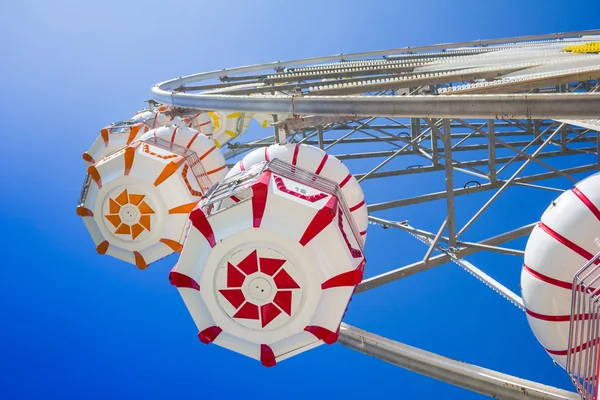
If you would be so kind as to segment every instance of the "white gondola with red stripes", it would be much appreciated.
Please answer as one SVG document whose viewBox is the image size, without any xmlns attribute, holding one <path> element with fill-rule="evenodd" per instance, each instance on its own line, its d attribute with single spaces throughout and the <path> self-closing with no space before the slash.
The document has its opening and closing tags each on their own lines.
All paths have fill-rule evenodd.
<svg viewBox="0 0 600 400">
<path fill-rule="evenodd" d="M 600 250 L 600 174 L 596 174 L 580 182 L 572 189 L 560 195 L 545 212 L 540 221 L 533 230 L 526 246 L 524 264 L 521 275 L 521 285 L 524 304 L 526 308 L 528 321 L 535 335 L 553 359 L 564 368 L 568 352 L 586 352 L 585 347 L 576 342 L 569 345 L 569 333 L 573 279 L 578 270 Z"/>
<path fill-rule="evenodd" d="M 323 151 L 293 146 L 271 146 L 270 163 L 252 153 L 245 158 L 248 167 L 231 174 L 216 188 L 212 190 L 190 215 L 192 223 L 178 265 L 170 274 L 171 283 L 177 287 L 199 330 L 199 339 L 204 343 L 213 343 L 261 361 L 263 365 L 268 366 L 324 343 L 333 344 L 337 339 L 340 324 L 355 288 L 362 278 L 365 261 L 361 238 L 343 193 L 333 181 L 313 173 L 323 161 Z M 341 182 L 346 179 L 347 169 L 334 158 L 330 165 L 321 167 Z M 296 153 L 294 164 L 271 158 L 281 156 L 291 161 Z M 230 200 L 225 206 L 223 199 Z"/>
</svg>

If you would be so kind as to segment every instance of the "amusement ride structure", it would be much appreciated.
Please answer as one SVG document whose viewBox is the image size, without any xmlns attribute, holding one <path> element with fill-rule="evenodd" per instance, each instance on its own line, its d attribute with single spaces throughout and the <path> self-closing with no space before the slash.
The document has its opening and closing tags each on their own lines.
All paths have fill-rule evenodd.
<svg viewBox="0 0 600 400">
<path fill-rule="evenodd" d="M 107 125 L 83 157 L 88 171 L 77 208 L 99 252 L 142 268 L 175 252 L 179 258 L 168 279 L 178 290 L 198 329 L 199 340 L 256 359 L 268 368 L 321 344 L 338 343 L 413 371 L 496 398 L 597 399 L 600 343 L 600 240 L 600 164 L 600 30 L 402 48 L 313 58 L 226 69 L 169 80 L 153 87 L 148 107 L 131 118 Z M 531 329 L 550 357 L 570 375 L 578 394 L 456 361 L 376 335 L 341 322 L 352 296 L 450 262 L 459 265 L 523 311 Z M 522 226 L 479 241 L 467 240 L 464 234 L 508 188 L 556 192 L 556 198 L 542 215 L 531 216 Z M 425 243 L 423 260 L 369 278 L 366 248 L 367 226 L 399 229 Z M 511 255 L 521 260 L 521 293 L 515 293 L 465 259 L 476 252 Z M 445 191 L 429 191 L 409 197 L 400 194 L 372 204 L 362 182 L 368 180 L 393 180 L 397 186 L 416 176 L 427 177 L 427 182 L 440 181 Z M 378 212 L 417 205 L 447 210 L 437 232 L 380 216 Z M 467 197 L 488 193 L 487 201 L 462 225 L 458 223 L 455 197 Z M 266 132 L 263 139 L 245 140 L 244 133 L 252 124 Z M 529 237 L 524 251 L 503 245 L 521 237 Z M 356 159 L 369 169 L 356 171 L 347 168 Z M 570 182 L 572 189 L 564 191 L 557 179 Z M 527 166 L 536 166 L 541 172 L 526 174 Z M 589 176 L 580 182 L 573 174 Z"/>
</svg>

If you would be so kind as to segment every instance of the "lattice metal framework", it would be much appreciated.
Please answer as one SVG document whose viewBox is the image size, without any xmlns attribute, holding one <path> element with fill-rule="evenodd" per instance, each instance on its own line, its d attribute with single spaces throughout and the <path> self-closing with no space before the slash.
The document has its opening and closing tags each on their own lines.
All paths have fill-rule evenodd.
<svg viewBox="0 0 600 400">
<path fill-rule="evenodd" d="M 352 54 L 346 54 L 228 69 L 188 76 L 161 83 L 153 88 L 155 102 L 175 106 L 174 115 L 200 110 L 235 110 L 273 114 L 274 134 L 255 141 L 234 141 L 224 149 L 227 159 L 234 160 L 253 149 L 283 142 L 311 144 L 325 150 L 347 163 L 360 182 L 393 178 L 395 186 L 426 175 L 432 186 L 445 189 L 382 199 L 368 205 L 371 224 L 405 231 L 426 244 L 423 260 L 365 279 L 356 289 L 357 294 L 450 262 L 456 263 L 521 309 L 524 304 L 519 296 L 464 258 L 479 252 L 523 257 L 523 250 L 503 246 L 508 242 L 529 235 L 537 215 L 515 229 L 499 231 L 494 237 L 478 238 L 473 226 L 510 187 L 561 193 L 565 182 L 573 184 L 579 180 L 573 175 L 597 171 L 600 166 L 599 146 L 600 116 L 600 54 L 568 52 L 565 48 L 597 41 L 600 30 L 425 46 Z M 461 363 L 457 365 L 451 360 L 344 325 L 339 342 L 357 350 L 429 376 L 491 396 L 556 399 L 578 398 L 577 394 Z M 445 202 L 446 216 L 436 232 L 379 216 L 379 212 L 418 205 L 439 208 Z M 456 198 L 484 193 L 490 193 L 482 207 L 472 211 L 467 222 L 461 225 L 456 217 Z M 359 163 L 363 170 L 355 170 L 356 159 Z"/>
</svg>

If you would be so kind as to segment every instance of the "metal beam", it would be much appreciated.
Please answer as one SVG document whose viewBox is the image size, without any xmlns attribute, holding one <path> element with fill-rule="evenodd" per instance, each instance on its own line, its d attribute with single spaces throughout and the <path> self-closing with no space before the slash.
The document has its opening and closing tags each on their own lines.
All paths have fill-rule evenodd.
<svg viewBox="0 0 600 400">
<path fill-rule="evenodd" d="M 565 124 L 561 124 L 553 133 L 549 135 L 547 139 L 539 146 L 529 159 L 524 162 L 515 172 L 498 190 L 473 216 L 462 228 L 457 234 L 458 237 L 463 234 L 475 221 L 500 195 L 517 177 L 529 164 L 545 147 L 554 137 L 560 133 Z M 449 197 L 454 195 L 452 193 Z"/>
<path fill-rule="evenodd" d="M 368 205 L 368 211 L 371 212 L 406 206 L 436 200 L 446 199 L 448 193 L 445 191 L 439 192 L 431 193 L 409 198 Z M 473 187 L 454 189 L 453 194 L 455 197 L 471 193 L 475 193 L 499 188 L 505 181 L 498 181 L 495 183 L 488 183 Z M 540 181 L 557 177 L 559 175 L 554 172 L 547 172 L 523 177 L 515 179 L 514 183 L 526 183 Z M 594 171 L 598 169 L 597 164 L 591 164 L 582 166 L 564 169 L 561 171 L 565 173 L 572 174 Z"/>
<path fill-rule="evenodd" d="M 577 93 L 559 94 L 507 94 L 434 96 L 430 95 L 398 96 L 254 96 L 195 95 L 184 93 L 174 93 L 153 87 L 154 99 L 164 104 L 201 110 L 238 110 L 242 112 L 281 113 L 299 115 L 348 116 L 355 119 L 376 115 L 384 117 L 450 118 L 503 119 L 584 119 L 598 118 L 598 109 L 600 109 L 600 94 L 581 94 Z"/>
<path fill-rule="evenodd" d="M 487 123 L 488 129 L 488 148 L 489 178 L 492 183 L 496 182 L 496 152 L 495 133 L 494 120 L 490 119 Z"/>
<path fill-rule="evenodd" d="M 384 361 L 435 379 L 489 396 L 504 399 L 527 400 L 537 399 L 542 400 L 579 400 L 580 396 L 575 393 L 516 377 L 478 366 L 454 360 L 383 337 L 342 323 L 338 342 L 344 346 Z"/>
<path fill-rule="evenodd" d="M 381 226 L 391 227 L 403 230 L 411 234 L 416 237 L 421 237 L 429 240 L 433 239 L 433 241 L 436 245 L 441 240 L 447 243 L 449 242 L 449 238 L 441 234 L 446 225 L 446 221 L 444 222 L 443 227 L 436 235 L 430 232 L 410 226 L 407 221 L 399 222 L 382 219 L 371 215 L 368 217 L 369 221 Z M 463 241 L 456 241 L 456 244 L 462 247 L 470 247 L 481 250 L 495 252 L 508 255 L 512 255 L 520 257 L 524 257 L 524 251 L 489 245 L 485 245 L 480 243 L 467 242 Z M 444 252 L 445 250 L 438 246 L 437 250 Z M 429 259 L 426 256 L 424 260 Z M 431 245 L 431 241 L 427 243 Z"/>
<path fill-rule="evenodd" d="M 446 218 L 440 227 L 436 235 L 430 245 L 423 259 L 424 262 L 428 262 L 429 258 L 430 260 L 431 255 L 436 248 L 441 237 L 447 225 L 448 219 L 449 218 Z"/>
<path fill-rule="evenodd" d="M 419 261 L 391 271 L 364 280 L 355 288 L 355 295 L 386 284 L 412 275 L 444 264 L 452 260 L 450 256 L 446 254 L 442 254 L 437 256 L 432 257 L 427 261 Z M 533 223 L 511 231 L 492 237 L 480 242 L 480 244 L 494 246 L 528 235 L 537 223 Z M 480 249 L 470 247 L 457 249 L 455 253 L 457 258 L 462 258 L 480 251 Z"/>
</svg>

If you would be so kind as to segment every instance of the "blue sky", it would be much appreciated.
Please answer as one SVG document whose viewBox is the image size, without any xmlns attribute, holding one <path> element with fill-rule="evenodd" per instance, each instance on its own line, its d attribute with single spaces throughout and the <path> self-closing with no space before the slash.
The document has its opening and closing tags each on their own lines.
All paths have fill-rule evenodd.
<svg viewBox="0 0 600 400">
<path fill-rule="evenodd" d="M 98 256 L 75 207 L 85 170 L 81 155 L 107 123 L 127 118 L 143 107 L 153 84 L 173 77 L 220 68 L 312 56 L 415 45 L 597 28 L 593 2 L 547 1 L 373 1 L 365 2 L 284 1 L 224 2 L 172 1 L 24 1 L 0 3 L 0 34 L 3 152 L 0 162 L 0 216 L 3 276 L 0 282 L 0 399 L 60 398 L 73 399 L 202 397 L 299 398 L 426 398 L 437 396 L 467 399 L 481 396 L 395 367 L 337 345 L 321 347 L 268 369 L 253 361 L 220 348 L 199 344 L 195 327 L 175 289 L 168 284 L 167 275 L 177 258 L 168 258 L 143 271 L 113 259 Z M 528 328 L 524 314 L 452 264 L 356 296 L 345 318 L 348 323 L 449 357 L 569 389 L 568 376 L 551 362 Z M 472 239 L 483 238 L 495 230 L 537 220 L 554 194 L 514 190 L 473 227 Z M 425 250 L 406 233 L 369 229 L 367 277 L 421 258 Z M 507 256 L 491 257 L 481 254 L 469 259 L 517 291 L 521 260 Z M 436 230 L 444 214 L 414 207 L 379 214 Z M 484 203 L 488 194 L 460 200 L 463 211 L 457 216 L 464 223 L 469 217 L 468 209 Z M 383 180 L 365 183 L 370 203 L 384 197 Z M 415 180 L 409 190 L 432 191 L 440 181 Z M 364 172 L 370 165 L 350 164 L 354 172 Z M 515 210 L 516 202 L 528 204 Z"/>
</svg>

